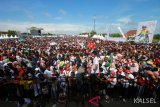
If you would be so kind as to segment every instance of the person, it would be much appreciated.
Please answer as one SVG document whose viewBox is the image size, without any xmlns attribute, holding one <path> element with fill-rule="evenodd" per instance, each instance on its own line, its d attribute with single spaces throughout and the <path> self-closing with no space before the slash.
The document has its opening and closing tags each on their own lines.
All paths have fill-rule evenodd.
<svg viewBox="0 0 160 107">
<path fill-rule="evenodd" d="M 119 91 L 122 99 L 122 93 L 124 99 L 134 95 L 138 97 L 143 97 L 143 94 L 153 93 L 157 88 L 156 95 L 159 96 L 160 76 L 160 56 L 159 58 L 160 50 L 158 44 L 146 44 L 125 42 L 103 41 L 95 39 L 85 39 L 86 46 L 82 48 L 76 41 L 77 37 L 54 38 L 58 45 L 50 47 L 48 44 L 51 38 L 43 37 L 45 38 L 26 38 L 24 43 L 17 40 L 2 40 L 0 43 L 0 88 L 0 99 L 5 100 L 9 93 L 15 100 L 17 95 L 12 94 L 17 92 L 14 88 L 19 90 L 19 94 L 21 98 L 26 98 L 22 96 L 30 95 L 23 90 L 22 91 L 23 85 L 19 84 L 19 80 L 24 79 L 33 79 L 33 87 L 31 87 L 34 91 L 33 95 L 35 96 L 33 100 L 34 101 L 42 95 L 42 89 L 44 94 L 48 94 L 49 100 L 50 98 L 55 105 L 59 96 L 62 96 L 62 102 L 63 100 L 63 96 L 68 96 L 68 91 L 66 91 L 71 89 L 72 95 L 76 97 L 79 101 L 83 99 L 91 93 L 91 95 L 98 95 L 99 90 L 102 94 L 107 85 L 110 92 L 110 97 L 117 95 L 115 91 Z M 11 81 L 9 80 L 17 79 L 14 83 L 12 88 L 7 84 Z M 91 47 L 93 42 L 96 46 L 96 50 Z M 133 88 L 138 93 L 133 95 Z M 91 43 L 90 49 L 88 46 L 87 48 L 87 43 Z M 9 66 L 10 70 L 7 70 L 6 64 Z M 12 50 L 13 47 L 17 47 L 15 51 Z M 135 87 L 133 87 L 132 83 L 135 83 Z M 70 78 L 69 83 L 67 82 L 68 78 Z M 47 53 L 49 48 L 50 54 Z M 47 88 L 48 92 L 44 92 Z M 40 84 L 44 82 L 44 85 Z M 78 93 L 80 93 L 78 98 Z M 74 99 L 73 97 L 69 98 Z M 146 31 L 142 32 L 142 34 Z M 105 90 L 107 92 L 109 90 Z"/>
<path fill-rule="evenodd" d="M 91 74 L 98 74 L 99 72 L 99 61 L 98 54 L 96 50 L 95 49 L 92 53 L 93 61 L 91 72 Z"/>
<path fill-rule="evenodd" d="M 108 96 L 109 94 L 110 101 L 113 101 L 113 98 L 115 94 L 115 88 L 117 81 L 117 80 L 116 76 L 117 78 L 116 73 L 115 71 L 110 71 L 110 74 L 108 78 L 107 79 L 107 91 L 106 89 Z M 108 102 L 108 99 L 106 99 L 107 101 L 105 102 Z"/>
<path fill-rule="evenodd" d="M 52 77 L 53 72 L 51 71 L 50 70 L 50 66 L 47 66 L 45 72 L 44 70 L 44 74 L 47 78 Z"/>
<path fill-rule="evenodd" d="M 142 30 L 141 30 L 139 35 L 137 35 L 141 37 L 139 37 L 140 41 L 143 37 L 145 42 L 149 42 L 149 29 L 148 31 L 147 26 L 142 26 Z"/>
</svg>

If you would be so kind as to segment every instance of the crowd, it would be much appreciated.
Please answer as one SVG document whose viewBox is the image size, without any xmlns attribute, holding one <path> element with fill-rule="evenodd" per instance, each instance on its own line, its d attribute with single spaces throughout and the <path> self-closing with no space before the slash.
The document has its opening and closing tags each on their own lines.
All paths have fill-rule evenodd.
<svg viewBox="0 0 160 107">
<path fill-rule="evenodd" d="M 46 102 L 53 102 L 55 107 L 57 103 L 62 103 L 66 104 L 67 101 L 72 99 L 77 102 L 83 102 L 88 99 L 93 97 L 99 95 L 101 99 L 108 101 L 113 100 L 117 98 L 125 102 L 130 99 L 137 98 L 153 98 L 160 99 L 160 44 L 149 44 L 129 42 L 123 42 L 105 41 L 96 39 L 75 37 L 68 37 L 60 38 L 25 38 L 24 41 L 19 41 L 19 39 L 5 40 L 0 40 L 0 100 L 7 101 L 18 101 L 18 106 L 20 106 L 33 102 L 37 104 L 45 106 Z M 54 45 L 49 44 L 53 41 L 57 43 Z"/>
</svg>

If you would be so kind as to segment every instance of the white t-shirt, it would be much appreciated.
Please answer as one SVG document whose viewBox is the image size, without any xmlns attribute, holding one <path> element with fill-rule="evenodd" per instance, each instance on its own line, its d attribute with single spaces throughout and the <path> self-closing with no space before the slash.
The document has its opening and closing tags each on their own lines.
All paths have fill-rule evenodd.
<svg viewBox="0 0 160 107">
<path fill-rule="evenodd" d="M 129 79 L 134 79 L 134 76 L 131 74 L 129 74 Z"/>
<path fill-rule="evenodd" d="M 110 83 L 113 85 L 116 85 L 117 81 L 116 77 L 115 79 L 114 77 Z"/>
<path fill-rule="evenodd" d="M 103 68 L 103 72 L 101 73 L 105 73 L 103 74 L 107 73 L 108 66 L 107 68 L 107 70 L 105 66 L 106 62 L 105 61 L 103 62 L 101 67 Z"/>
<path fill-rule="evenodd" d="M 64 74 L 66 76 L 71 76 L 71 71 L 66 71 L 65 69 Z"/>
<path fill-rule="evenodd" d="M 52 73 L 53 75 L 52 71 L 46 70 L 45 69 L 44 74 L 48 77 L 52 77 Z"/>
<path fill-rule="evenodd" d="M 96 57 L 93 59 L 92 69 L 91 72 L 93 75 L 94 73 L 98 73 L 99 72 L 99 58 L 98 57 Z M 95 70 L 95 66 L 97 65 L 96 70 Z M 95 70 L 95 71 L 94 70 Z"/>
</svg>

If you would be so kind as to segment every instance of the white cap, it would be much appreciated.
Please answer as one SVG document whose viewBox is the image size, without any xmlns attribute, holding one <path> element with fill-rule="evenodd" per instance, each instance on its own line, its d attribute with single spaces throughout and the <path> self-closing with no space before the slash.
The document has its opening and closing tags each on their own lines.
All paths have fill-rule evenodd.
<svg viewBox="0 0 160 107">
<path fill-rule="evenodd" d="M 123 76 L 125 76 L 125 73 L 123 72 L 120 74 Z"/>
<path fill-rule="evenodd" d="M 110 68 L 110 71 L 116 72 L 118 71 L 114 68 Z"/>
<path fill-rule="evenodd" d="M 33 75 L 30 73 L 28 73 L 28 76 L 31 77 Z"/>
<path fill-rule="evenodd" d="M 39 68 L 35 68 L 36 71 L 41 70 Z"/>
</svg>

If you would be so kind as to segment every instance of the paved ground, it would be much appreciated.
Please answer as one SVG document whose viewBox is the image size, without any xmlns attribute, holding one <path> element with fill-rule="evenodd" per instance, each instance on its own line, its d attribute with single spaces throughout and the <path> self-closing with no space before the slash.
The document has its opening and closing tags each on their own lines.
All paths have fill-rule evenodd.
<svg viewBox="0 0 160 107">
<path fill-rule="evenodd" d="M 126 103 L 125 103 L 121 101 L 112 101 L 108 103 L 109 102 L 104 101 L 100 101 L 100 103 L 99 107 L 120 107 L 118 106 L 122 107 L 120 106 L 125 107 L 125 106 L 128 107 L 144 107 L 142 106 L 147 107 L 160 107 L 160 103 L 154 104 L 134 104 L 133 101 L 129 101 Z M 84 104 L 80 103 L 76 103 L 76 102 L 71 101 L 66 104 L 57 104 L 56 107 L 96 107 L 96 106 L 92 104 L 87 101 L 84 102 Z M 0 107 L 17 107 L 17 106 L 16 102 L 4 102 L 0 101 Z M 49 103 L 47 103 L 45 107 L 52 107 L 53 105 L 53 103 L 51 102 Z M 33 107 L 37 107 L 35 106 L 30 106 Z M 37 106 L 40 107 L 44 107 L 42 106 Z"/>
</svg>

